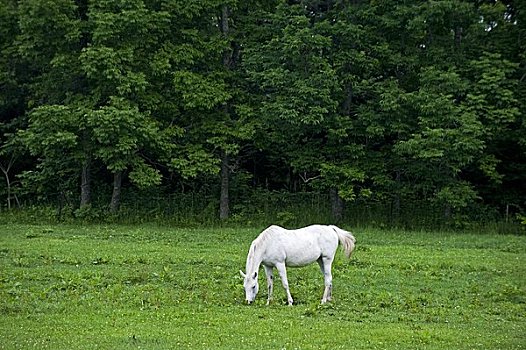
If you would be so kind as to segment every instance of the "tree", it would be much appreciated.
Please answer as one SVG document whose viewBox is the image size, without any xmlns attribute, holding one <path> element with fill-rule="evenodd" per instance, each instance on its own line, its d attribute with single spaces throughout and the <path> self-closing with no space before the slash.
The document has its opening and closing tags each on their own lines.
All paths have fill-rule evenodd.
<svg viewBox="0 0 526 350">
<path fill-rule="evenodd" d="M 24 69 L 24 74 L 18 77 L 28 86 L 26 93 L 27 105 L 29 110 L 36 108 L 34 118 L 28 117 L 29 124 L 33 119 L 46 130 L 50 127 L 57 139 L 51 140 L 50 136 L 40 135 L 47 140 L 46 144 L 36 145 L 38 135 L 31 135 L 31 130 L 25 132 L 23 139 L 27 141 L 32 154 L 37 155 L 36 150 L 49 152 L 51 144 L 58 147 L 53 153 L 54 157 L 49 159 L 42 159 L 38 167 L 38 173 L 28 172 L 26 178 L 40 178 L 40 186 L 45 182 L 52 187 L 40 189 L 49 192 L 50 188 L 63 187 L 59 192 L 63 191 L 65 184 L 71 184 L 72 180 L 70 175 L 71 167 L 77 167 L 75 163 L 79 158 L 78 153 L 68 160 L 69 154 L 60 154 L 61 147 L 69 148 L 71 144 L 71 129 L 76 127 L 71 124 L 72 118 L 64 113 L 54 116 L 52 108 L 47 109 L 43 106 L 59 105 L 67 101 L 73 101 L 75 97 L 85 92 L 85 85 L 79 70 L 78 57 L 82 43 L 82 13 L 77 12 L 77 7 L 73 1 L 27 1 L 19 4 L 17 11 L 19 27 L 19 32 L 13 56 Z M 83 204 L 88 204 L 90 188 L 84 182 L 81 188 Z M 38 116 L 46 115 L 54 117 L 48 121 L 41 121 Z M 51 125 L 53 123 L 67 128 L 61 132 Z M 61 182 L 56 182 L 56 175 L 64 175 Z M 64 120 L 57 120 L 64 115 Z M 42 106 L 44 110 L 37 110 Z"/>
<path fill-rule="evenodd" d="M 167 28 L 168 12 L 148 9 L 142 1 L 132 1 L 125 4 L 113 1 L 93 3 L 88 12 L 91 35 L 87 46 L 81 50 L 80 61 L 91 92 L 89 98 L 92 102 L 87 115 L 88 134 L 93 138 L 88 142 L 92 147 L 93 156 L 100 160 L 113 175 L 113 191 L 110 206 L 110 212 L 115 212 L 119 209 L 123 172 L 129 171 L 130 180 L 141 187 L 160 183 L 161 179 L 159 172 L 148 159 L 148 149 L 165 150 L 169 148 L 168 139 L 171 135 L 161 132 L 160 123 L 152 118 L 150 110 L 139 107 L 147 96 L 147 87 L 152 84 L 151 69 L 148 63 L 151 53 L 160 48 L 155 34 L 159 31 Z"/>
<path fill-rule="evenodd" d="M 196 188 L 204 182 L 218 194 L 219 218 L 226 219 L 234 206 L 230 202 L 248 191 L 248 174 L 254 185 L 272 189 L 329 193 L 335 221 L 344 219 L 344 202 L 389 204 L 395 217 L 400 215 L 405 203 L 425 203 L 434 208 L 439 206 L 450 219 L 477 205 L 510 206 L 520 211 L 524 204 L 526 106 L 523 97 L 526 85 L 524 45 L 526 33 L 523 2 L 511 0 L 478 2 L 457 0 L 413 1 L 260 0 L 247 4 L 236 1 L 127 1 L 107 0 L 5 1 L 0 6 L 0 169 L 6 181 L 2 187 L 10 207 L 16 173 L 29 192 L 47 196 L 80 194 L 80 206 L 89 208 L 93 190 L 91 183 L 112 183 L 111 212 L 117 212 L 123 191 L 130 185 L 145 187 L 162 183 L 164 194 L 184 183 Z M 30 157 L 19 155 L 18 140 L 25 145 Z"/>
<path fill-rule="evenodd" d="M 416 116 L 418 121 L 418 127 L 407 140 L 400 140 L 394 149 L 401 154 L 409 156 L 409 176 L 418 178 L 420 190 L 445 204 L 448 211 L 451 207 L 456 209 L 465 207 L 478 196 L 470 182 L 462 180 L 461 174 L 464 169 L 481 157 L 484 147 L 483 135 L 484 131 L 483 125 L 474 113 L 466 109 L 458 102 L 459 98 L 458 94 L 464 92 L 466 87 L 459 75 L 452 71 L 446 72 L 430 68 L 421 73 L 421 88 L 407 97 L 408 104 L 413 110 L 412 114 Z M 410 159 L 417 161 L 412 164 Z"/>
<path fill-rule="evenodd" d="M 307 6 L 279 4 L 275 13 L 266 13 L 262 28 L 254 31 L 257 35 L 247 45 L 244 58 L 244 64 L 261 100 L 259 112 L 263 122 L 257 138 L 261 140 L 258 144 L 268 152 L 274 153 L 299 177 L 301 173 L 305 183 L 315 178 L 319 185 L 324 188 L 341 187 L 340 193 L 351 194 L 352 182 L 362 180 L 363 174 L 348 162 L 341 163 L 342 158 L 338 154 L 345 154 L 347 160 L 353 159 L 356 155 L 346 153 L 346 145 L 341 145 L 346 120 L 339 117 L 338 110 L 338 99 L 342 90 L 337 74 L 328 57 L 332 51 L 333 42 L 327 34 L 327 23 L 322 21 L 318 22 Z M 351 144 L 348 151 L 353 152 Z"/>
<path fill-rule="evenodd" d="M 24 102 L 24 91 L 18 75 L 19 62 L 15 58 L 15 43 L 16 37 L 19 33 L 17 23 L 17 3 L 14 1 L 3 1 L 0 5 L 0 170 L 5 180 L 6 203 L 9 210 L 12 206 L 14 198 L 18 203 L 18 199 L 13 190 L 13 185 L 15 182 L 13 171 L 19 171 L 18 165 L 22 153 L 19 146 L 13 142 L 12 135 L 20 123 Z"/>
<path fill-rule="evenodd" d="M 161 132 L 160 124 L 150 117 L 150 111 L 137 107 L 148 98 L 145 94 L 150 70 L 146 53 L 157 49 L 157 40 L 144 29 L 159 30 L 166 23 L 166 13 L 147 10 L 141 0 L 124 4 L 113 1 L 98 2 L 82 8 L 72 2 L 64 1 L 59 3 L 47 4 L 28 2 L 25 8 L 21 8 L 21 17 L 28 20 L 22 32 L 23 38 L 27 43 L 22 51 L 28 60 L 32 54 L 40 58 L 32 60 L 38 73 L 32 81 L 35 98 L 43 97 L 35 102 L 30 114 L 28 129 L 20 133 L 34 156 L 41 157 L 40 172 L 41 179 L 47 179 L 53 174 L 64 172 L 65 178 L 74 179 L 73 173 L 80 168 L 81 186 L 81 207 L 90 204 L 90 191 L 91 165 L 96 159 L 115 175 L 110 211 L 117 211 L 119 204 L 123 171 L 129 170 L 131 181 L 142 186 L 161 182 L 159 173 L 148 160 L 148 148 L 165 151 L 170 148 L 168 138 L 173 135 L 176 128 L 167 127 Z M 53 12 L 53 16 L 64 20 L 51 28 L 57 32 L 49 34 L 41 22 L 48 14 L 42 19 L 33 20 L 31 16 L 38 11 Z M 42 45 L 45 34 L 57 42 L 52 45 Z M 64 44 L 62 36 L 69 38 Z"/>
<path fill-rule="evenodd" d="M 237 29 L 240 13 L 246 10 L 243 6 L 233 2 L 222 4 L 202 2 L 199 16 L 194 13 L 188 14 L 188 20 L 191 20 L 192 30 L 182 29 L 182 34 L 189 37 L 190 42 L 183 45 L 181 53 L 171 66 L 173 81 L 172 89 L 174 98 L 183 102 L 177 107 L 177 122 L 184 130 L 171 163 L 172 167 L 184 178 L 194 178 L 200 174 L 219 174 L 219 219 L 227 219 L 230 211 L 229 181 L 233 165 L 243 146 L 253 136 L 254 124 L 252 109 L 247 102 L 240 73 L 240 49 L 243 33 Z"/>
</svg>

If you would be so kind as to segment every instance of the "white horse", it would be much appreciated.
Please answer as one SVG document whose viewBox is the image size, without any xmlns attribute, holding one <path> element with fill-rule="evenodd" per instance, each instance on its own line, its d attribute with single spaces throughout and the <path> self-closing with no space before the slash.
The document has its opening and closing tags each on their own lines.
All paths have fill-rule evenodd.
<svg viewBox="0 0 526 350">
<path fill-rule="evenodd" d="M 317 261 L 324 276 L 325 289 L 321 300 L 322 304 L 332 299 L 332 278 L 331 267 L 338 244 L 342 244 L 345 254 L 349 258 L 355 246 L 355 237 L 350 233 L 332 225 L 314 225 L 294 230 L 289 230 L 273 225 L 263 231 L 251 244 L 246 263 L 246 273 L 240 272 L 244 279 L 244 287 L 246 295 L 246 299 L 249 304 L 254 301 L 259 289 L 258 280 L 259 265 L 263 264 L 267 279 L 268 295 L 267 306 L 272 299 L 273 283 L 273 267 L 277 269 L 286 292 L 289 306 L 293 304 L 293 299 L 290 292 L 287 277 L 286 266 L 297 267 L 304 266 Z"/>
</svg>

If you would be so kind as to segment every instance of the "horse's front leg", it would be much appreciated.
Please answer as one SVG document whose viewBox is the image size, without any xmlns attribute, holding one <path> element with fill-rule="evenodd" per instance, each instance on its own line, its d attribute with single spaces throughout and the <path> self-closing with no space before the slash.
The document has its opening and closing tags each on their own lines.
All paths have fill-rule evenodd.
<svg viewBox="0 0 526 350">
<path fill-rule="evenodd" d="M 290 292 L 289 287 L 285 263 L 278 263 L 280 264 L 276 264 L 276 267 L 280 276 L 281 281 L 284 288 L 286 292 L 289 306 L 292 306 L 293 302 L 293 299 Z"/>
<path fill-rule="evenodd" d="M 267 305 L 269 305 L 272 299 L 273 287 L 273 268 L 268 266 L 264 265 L 267 281 L 267 290 L 268 292 Z"/>
</svg>

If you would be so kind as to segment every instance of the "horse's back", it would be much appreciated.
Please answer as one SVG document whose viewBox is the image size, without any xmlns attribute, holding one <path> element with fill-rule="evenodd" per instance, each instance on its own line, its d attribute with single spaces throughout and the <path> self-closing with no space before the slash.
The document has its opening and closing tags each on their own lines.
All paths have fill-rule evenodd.
<svg viewBox="0 0 526 350">
<path fill-rule="evenodd" d="M 266 251 L 266 256 L 267 263 L 273 265 L 283 259 L 288 266 L 305 266 L 317 260 L 323 256 L 333 256 L 338 246 L 338 237 L 336 233 L 327 226 L 319 225 L 314 225 L 294 230 L 288 230 L 275 225 L 268 228 L 268 233 L 272 232 L 272 237 L 267 238 L 268 243 Z"/>
</svg>

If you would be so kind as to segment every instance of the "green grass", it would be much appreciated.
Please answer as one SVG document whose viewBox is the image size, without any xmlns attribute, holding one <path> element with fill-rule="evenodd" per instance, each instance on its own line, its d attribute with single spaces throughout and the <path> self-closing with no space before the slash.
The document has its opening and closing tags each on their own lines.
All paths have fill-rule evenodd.
<svg viewBox="0 0 526 350">
<path fill-rule="evenodd" d="M 0 349 L 275 349 L 526 349 L 526 236 L 485 235 L 366 230 L 356 231 L 358 247 L 350 262 L 339 251 L 334 266 L 334 302 L 323 306 L 319 304 L 323 288 L 323 281 L 316 265 L 300 269 L 289 269 L 289 280 L 296 305 L 288 308 L 283 290 L 277 280 L 274 303 L 266 307 L 264 286 L 254 306 L 243 304 L 244 293 L 238 271 L 243 268 L 248 247 L 260 229 L 178 229 L 150 225 L 130 226 L 67 226 L 0 224 Z"/>
</svg>

